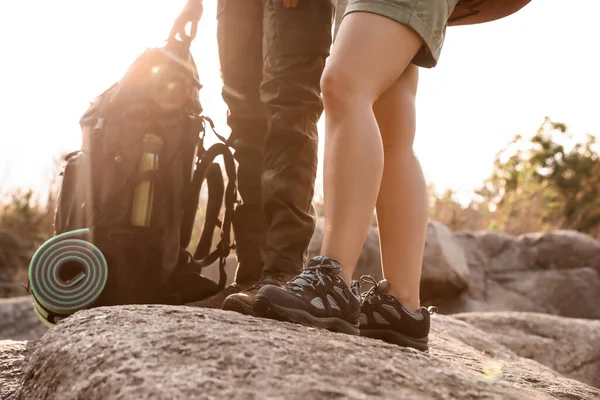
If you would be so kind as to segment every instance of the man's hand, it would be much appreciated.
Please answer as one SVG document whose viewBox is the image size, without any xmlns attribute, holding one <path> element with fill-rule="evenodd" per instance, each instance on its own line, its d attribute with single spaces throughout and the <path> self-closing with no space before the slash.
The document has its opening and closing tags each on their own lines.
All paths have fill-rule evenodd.
<svg viewBox="0 0 600 400">
<path fill-rule="evenodd" d="M 293 8 L 297 7 L 298 3 L 299 0 L 283 0 L 283 3 L 284 7 L 289 8 Z"/>
<path fill-rule="evenodd" d="M 197 31 L 197 25 L 203 13 L 203 0 L 188 0 L 184 8 L 175 21 L 169 36 L 170 39 L 175 37 L 178 33 L 182 40 L 183 39 L 187 38 L 191 40 L 195 38 Z M 189 37 L 186 32 L 186 26 L 191 22 L 191 27 Z"/>
</svg>

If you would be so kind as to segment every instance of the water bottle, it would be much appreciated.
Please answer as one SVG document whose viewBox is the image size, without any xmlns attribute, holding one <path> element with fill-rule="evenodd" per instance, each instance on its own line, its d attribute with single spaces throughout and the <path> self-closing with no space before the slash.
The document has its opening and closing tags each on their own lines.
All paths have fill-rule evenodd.
<svg viewBox="0 0 600 400">
<path fill-rule="evenodd" d="M 154 198 L 154 184 L 148 175 L 147 177 L 138 183 L 134 191 L 133 201 L 131 215 L 131 224 L 135 226 L 144 227 L 150 227 L 152 215 Z M 140 173 L 150 172 L 158 170 L 159 162 L 159 155 L 162 149 L 164 142 L 162 138 L 156 135 L 150 134 L 145 134 L 143 141 L 143 152 L 140 159 L 139 168 Z"/>
</svg>

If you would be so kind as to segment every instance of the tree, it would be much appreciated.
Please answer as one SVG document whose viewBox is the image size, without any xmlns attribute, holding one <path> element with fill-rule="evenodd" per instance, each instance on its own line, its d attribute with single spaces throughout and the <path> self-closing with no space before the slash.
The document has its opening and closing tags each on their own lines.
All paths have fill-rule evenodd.
<svg viewBox="0 0 600 400">
<path fill-rule="evenodd" d="M 7 297 L 26 294 L 18 283 L 26 283 L 29 262 L 35 251 L 42 243 L 52 235 L 52 210 L 46 206 L 41 206 L 36 200 L 33 190 L 17 190 L 5 195 L 0 204 L 0 297 Z"/>
<path fill-rule="evenodd" d="M 555 122 L 546 117 L 534 136 L 529 141 L 517 135 L 507 148 L 498 153 L 494 165 L 494 172 L 478 193 L 493 205 L 495 222 L 509 231 L 520 231 L 514 224 L 530 227 L 537 224 L 536 230 L 559 229 L 571 229 L 590 234 L 596 232 L 600 226 L 600 159 L 594 149 L 597 143 L 595 136 L 588 134 L 583 144 L 575 142 L 565 123 Z"/>
</svg>

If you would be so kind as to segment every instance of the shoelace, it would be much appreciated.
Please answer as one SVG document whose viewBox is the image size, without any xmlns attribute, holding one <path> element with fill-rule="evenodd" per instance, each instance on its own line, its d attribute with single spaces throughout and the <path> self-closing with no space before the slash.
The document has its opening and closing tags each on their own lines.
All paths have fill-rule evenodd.
<svg viewBox="0 0 600 400">
<path fill-rule="evenodd" d="M 380 282 L 379 282 L 374 278 L 369 275 L 364 275 L 360 277 L 360 281 L 372 285 L 372 286 L 367 292 L 361 293 L 361 298 L 364 302 L 369 296 L 374 296 L 378 298 L 382 297 L 378 291 Z M 436 306 L 429 306 L 425 308 L 431 316 L 439 311 Z"/>
<path fill-rule="evenodd" d="M 380 299 L 380 295 L 378 291 L 377 291 L 379 287 L 379 283 L 376 279 L 369 275 L 364 275 L 360 277 L 360 282 L 373 285 L 372 286 L 368 291 L 361 293 L 361 297 L 362 301 L 366 300 L 369 296 L 374 296 Z"/>
<path fill-rule="evenodd" d="M 327 270 L 333 269 L 327 265 L 317 264 L 306 267 L 302 271 L 302 272 L 286 284 L 286 287 L 293 289 L 298 289 L 302 290 L 306 286 L 315 287 L 314 282 L 317 281 L 323 285 L 325 285 L 324 279 L 326 278 L 330 279 L 327 274 Z"/>
</svg>

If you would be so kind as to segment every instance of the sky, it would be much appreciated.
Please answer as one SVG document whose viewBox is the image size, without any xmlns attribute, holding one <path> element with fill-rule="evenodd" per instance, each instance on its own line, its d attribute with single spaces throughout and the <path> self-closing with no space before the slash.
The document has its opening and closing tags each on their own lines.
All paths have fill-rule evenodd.
<svg viewBox="0 0 600 400">
<path fill-rule="evenodd" d="M 600 134 L 600 60 L 598 53 L 600 34 L 600 2 L 596 0 L 573 0 L 579 9 L 568 9 L 564 0 L 534 0 L 519 12 L 502 20 L 484 24 L 449 28 L 438 66 L 432 69 L 421 69 L 417 101 L 417 135 L 415 147 L 428 180 L 441 190 L 452 189 L 467 197 L 490 174 L 494 157 L 516 134 L 531 136 L 546 116 L 565 123 L 575 135 Z M 59 154 L 78 149 L 81 143 L 80 118 L 92 99 L 121 77 L 136 57 L 147 47 L 161 46 L 185 0 L 44 0 L 10 1 L 0 1 L 0 195 L 16 187 L 31 187 L 44 192 L 52 176 L 53 161 Z M 220 96 L 221 85 L 217 54 L 215 8 L 216 0 L 205 0 L 205 12 L 192 48 L 204 87 L 200 94 L 206 114 L 214 119 L 220 133 L 229 134 L 225 119 L 226 107 Z M 323 117 L 319 124 L 321 138 L 324 134 Z M 321 170 L 316 183 L 321 182 Z"/>
</svg>

